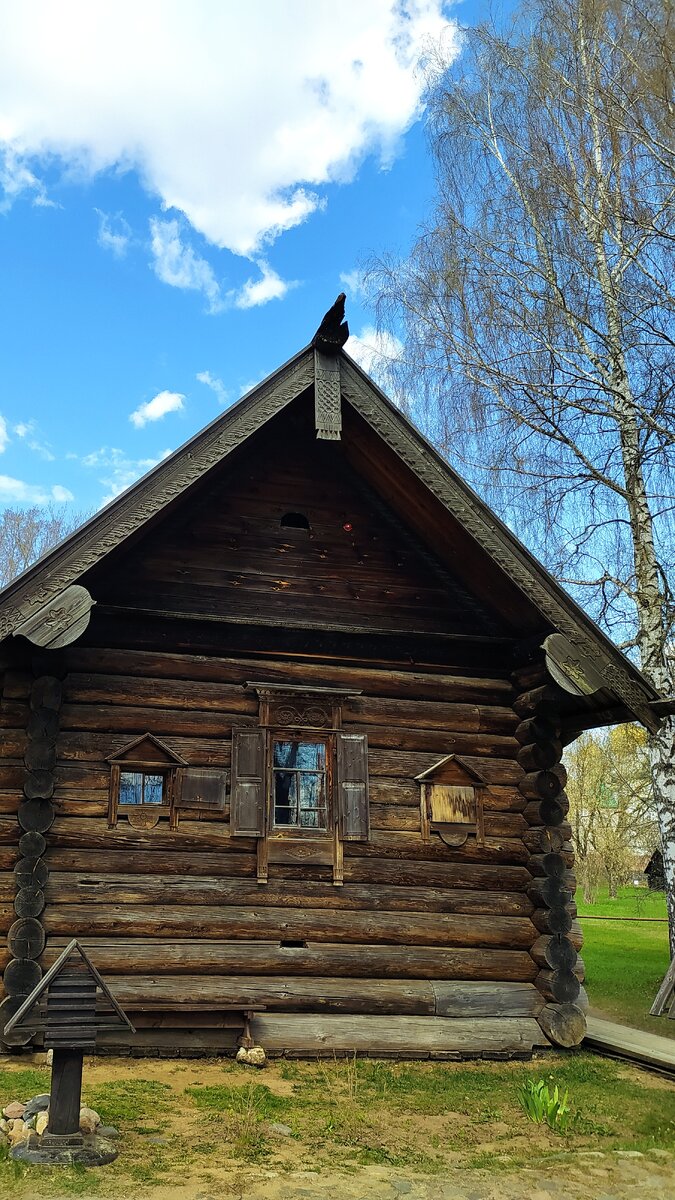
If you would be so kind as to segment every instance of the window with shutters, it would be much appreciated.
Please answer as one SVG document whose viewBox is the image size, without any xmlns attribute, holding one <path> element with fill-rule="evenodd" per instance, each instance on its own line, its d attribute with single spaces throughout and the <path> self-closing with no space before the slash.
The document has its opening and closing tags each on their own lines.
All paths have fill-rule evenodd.
<svg viewBox="0 0 675 1200">
<path fill-rule="evenodd" d="M 305 862 L 333 861 L 335 882 L 341 881 L 342 842 L 369 839 L 367 736 L 361 733 L 341 729 L 341 696 L 318 688 L 304 695 L 272 685 L 255 685 L 260 698 L 260 727 L 233 730 L 230 806 L 232 836 L 258 838 L 258 881 L 266 880 L 268 863 L 291 861 L 292 843 L 301 840 L 313 843 Z"/>
</svg>

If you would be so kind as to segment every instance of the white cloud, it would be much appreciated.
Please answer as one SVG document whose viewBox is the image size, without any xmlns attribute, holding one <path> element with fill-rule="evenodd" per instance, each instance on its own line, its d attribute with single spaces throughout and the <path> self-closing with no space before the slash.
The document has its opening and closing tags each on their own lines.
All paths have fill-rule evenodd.
<svg viewBox="0 0 675 1200">
<path fill-rule="evenodd" d="M 228 402 L 229 396 L 228 392 L 220 378 L 214 377 L 208 370 L 197 373 L 196 379 L 210 388 L 215 394 L 220 404 L 224 405 Z"/>
<path fill-rule="evenodd" d="M 112 215 L 95 208 L 95 211 L 99 218 L 98 243 L 102 248 L 111 251 L 115 257 L 121 258 L 125 256 L 131 240 L 131 229 L 128 223 L 120 213 Z"/>
<path fill-rule="evenodd" d="M 51 494 L 54 500 L 60 502 L 66 502 L 74 500 L 74 495 L 69 489 L 59 485 L 54 485 L 51 490 Z"/>
<path fill-rule="evenodd" d="M 152 218 L 150 222 L 153 265 L 156 274 L 161 281 L 178 288 L 198 291 L 204 295 L 208 303 L 208 311 L 212 314 L 222 311 L 224 304 L 220 291 L 220 286 L 209 263 L 182 240 L 178 221 Z"/>
<path fill-rule="evenodd" d="M 84 467 L 102 472 L 98 480 L 107 490 L 101 502 L 101 506 L 107 504 L 128 488 L 139 478 L 171 454 L 172 449 L 166 449 L 155 458 L 132 459 L 122 449 L 104 446 L 79 459 Z"/>
<path fill-rule="evenodd" d="M 55 457 L 48 445 L 44 443 L 36 436 L 37 430 L 37 425 L 34 419 L 28 421 L 20 422 L 14 426 L 13 430 L 16 436 L 25 442 L 29 449 L 37 453 L 40 457 L 46 461 L 55 461 Z"/>
<path fill-rule="evenodd" d="M 266 262 L 260 260 L 256 264 L 262 272 L 262 278 L 258 280 L 249 279 L 243 286 L 237 295 L 234 302 L 236 307 L 245 309 L 263 305 L 274 299 L 282 299 L 290 288 L 296 286 L 295 282 L 288 282 L 281 279 Z"/>
<path fill-rule="evenodd" d="M 51 501 L 62 502 L 71 501 L 75 498 L 70 490 L 60 485 L 54 485 L 50 488 L 45 489 L 39 485 L 33 485 L 6 475 L 0 475 L 0 502 L 40 504 L 46 504 Z"/>
<path fill-rule="evenodd" d="M 130 414 L 129 419 L 136 428 L 141 428 L 150 422 L 154 422 L 161 419 L 169 413 L 182 410 L 184 406 L 185 395 L 165 390 L 159 393 L 152 399 L 139 406 L 135 411 Z"/>
<path fill-rule="evenodd" d="M 358 299 L 364 296 L 365 292 L 364 282 L 362 273 L 356 267 L 353 271 L 341 273 L 339 277 L 348 295 L 354 299 Z"/>
<path fill-rule="evenodd" d="M 4 418 L 0 415 L 0 453 L 3 453 L 10 441 L 7 423 Z"/>
<path fill-rule="evenodd" d="M 389 368 L 400 358 L 404 344 L 392 334 L 378 332 L 373 326 L 367 326 L 357 335 L 351 335 L 345 346 L 346 351 L 381 387 L 387 384 Z"/>
<path fill-rule="evenodd" d="M 428 43 L 448 29 L 444 16 L 445 0 L 343 0 L 339 6 L 307 0 L 285 4 L 251 0 L 245 5 L 203 0 L 196 6 L 155 0 L 119 0 L 113 5 L 92 5 L 90 0 L 29 0 L 4 7 L 0 59 L 0 142 L 4 142 L 6 204 L 27 190 L 38 204 L 47 200 L 40 177 L 46 163 L 65 166 L 72 179 L 111 169 L 136 170 L 148 193 L 159 197 L 165 210 L 174 208 L 214 245 L 253 257 L 278 234 L 305 220 L 322 201 L 316 190 L 328 183 L 352 178 L 364 154 L 375 153 L 385 165 L 392 159 L 401 136 L 419 114 L 424 81 L 416 66 Z"/>
<path fill-rule="evenodd" d="M 10 144 L 1 145 L 5 140 L 2 134 L 2 124 L 0 120 L 0 185 L 3 195 L 0 201 L 0 213 L 9 211 L 15 200 L 24 192 L 32 194 L 32 204 L 36 207 L 57 207 L 48 197 L 45 186 L 29 167 L 22 154 Z"/>
</svg>

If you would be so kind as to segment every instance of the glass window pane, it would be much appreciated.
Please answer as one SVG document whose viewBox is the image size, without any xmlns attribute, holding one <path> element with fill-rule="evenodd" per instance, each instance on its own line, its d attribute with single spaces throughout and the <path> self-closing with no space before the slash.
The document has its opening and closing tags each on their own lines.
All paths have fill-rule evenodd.
<svg viewBox="0 0 675 1200">
<path fill-rule="evenodd" d="M 142 782 L 143 778 L 142 773 L 121 771 L 120 776 L 120 780 L 119 803 L 123 805 L 142 804 Z"/>
<path fill-rule="evenodd" d="M 275 771 L 274 776 L 275 799 L 274 820 L 275 825 L 297 825 L 297 789 L 296 784 L 297 778 L 293 772 Z"/>
<path fill-rule="evenodd" d="M 305 827 L 320 828 L 326 828 L 324 775 L 315 774 L 304 774 L 299 775 L 300 785 L 300 824 Z"/>
<path fill-rule="evenodd" d="M 274 766 L 279 767 L 325 771 L 326 746 L 322 743 L 310 743 L 290 741 L 275 741 L 274 746 Z"/>
<path fill-rule="evenodd" d="M 144 775 L 144 804 L 162 804 L 163 800 L 163 775 Z"/>
</svg>

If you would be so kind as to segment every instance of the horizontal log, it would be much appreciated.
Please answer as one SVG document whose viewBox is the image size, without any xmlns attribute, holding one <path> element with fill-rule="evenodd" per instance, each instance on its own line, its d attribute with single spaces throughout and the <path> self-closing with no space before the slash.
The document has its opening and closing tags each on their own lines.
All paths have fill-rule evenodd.
<svg viewBox="0 0 675 1200">
<path fill-rule="evenodd" d="M 490 891 L 524 892 L 531 878 L 525 867 L 454 862 L 407 862 L 394 859 L 354 859 L 345 860 L 345 879 L 354 883 L 393 884 L 399 886 L 415 886 L 464 888 Z M 105 849 L 100 862 L 106 873 L 181 876 L 198 879 L 205 876 L 256 878 L 256 862 L 254 853 L 226 854 L 216 852 L 148 851 L 141 847 L 127 848 L 128 842 L 109 842 L 118 849 Z M 50 846 L 45 856 L 50 871 L 81 872 L 90 873 L 96 860 L 85 841 L 72 848 Z M 272 867 L 270 879 L 307 879 L 307 868 L 300 865 Z M 331 869 L 312 868 L 312 879 L 332 881 Z M 14 849 L 11 853 L 10 867 L 14 864 L 18 853 Z"/>
<path fill-rule="evenodd" d="M 580 982 L 576 975 L 566 967 L 552 969 L 544 967 L 538 974 L 535 980 L 535 986 L 547 1000 L 562 1003 L 575 1002 L 580 992 Z"/>
<path fill-rule="evenodd" d="M 563 878 L 568 870 L 569 862 L 569 856 L 567 850 L 564 855 L 559 852 L 549 852 L 541 854 L 532 855 L 529 860 L 528 865 L 531 874 L 536 877 Z"/>
<path fill-rule="evenodd" d="M 542 1030 L 553 1044 L 567 1048 L 571 1048 L 580 1045 L 586 1033 L 586 1020 L 583 1012 L 578 1006 L 572 1003 L 548 1004 L 544 1007 L 539 1015 L 538 1020 Z"/>
<path fill-rule="evenodd" d="M 518 783 L 519 790 L 526 799 L 536 801 L 550 801 L 555 799 L 561 791 L 561 785 L 557 775 L 553 771 L 541 770 L 537 770 L 527 773 Z"/>
<path fill-rule="evenodd" d="M 513 710 L 523 719 L 541 715 L 552 721 L 556 720 L 561 694 L 560 690 L 553 684 L 546 684 L 528 690 L 518 695 L 513 702 Z"/>
<path fill-rule="evenodd" d="M 286 976 L 279 978 L 264 976 L 219 976 L 159 975 L 130 978 L 124 975 L 106 976 L 106 982 L 121 1005 L 131 1013 L 205 1009 L 215 1011 L 230 1006 L 264 1006 L 267 1010 L 387 1014 L 434 1015 L 449 1017 L 536 1016 L 545 1002 L 538 990 L 531 984 L 509 984 L 392 979 L 362 980 L 356 988 L 352 979 L 326 977 Z"/>
<path fill-rule="evenodd" d="M 462 1055 L 501 1053 L 529 1053 L 533 1047 L 544 1043 L 539 1025 L 534 1018 L 522 1017 L 448 1019 L 437 1017 L 426 1017 L 328 1016 L 319 1017 L 288 1014 L 257 1014 L 254 1020 L 253 1032 L 256 1039 L 272 1053 L 284 1050 L 292 1053 L 317 1052 L 332 1056 L 335 1052 L 364 1053 L 372 1055 L 398 1053 L 448 1053 Z"/>
<path fill-rule="evenodd" d="M 527 804 L 523 814 L 530 825 L 556 827 L 562 825 L 565 814 L 560 804 L 555 800 L 536 800 Z"/>
<path fill-rule="evenodd" d="M 79 905 L 52 905 L 42 914 L 46 933 L 76 937 L 119 934 L 162 937 L 244 939 L 296 939 L 333 942 L 341 939 L 347 942 L 494 947 L 507 949 L 530 948 L 536 936 L 528 917 L 410 913 L 403 922 L 397 913 L 319 910 L 315 912 L 274 907 L 245 908 L 240 906 L 177 905 L 159 910 L 151 905 L 83 903 Z"/>
<path fill-rule="evenodd" d="M 330 881 L 325 883 L 301 879 L 297 881 L 272 879 L 265 887 L 252 880 L 230 879 L 220 877 L 176 878 L 142 874 L 83 874 L 52 871 L 45 888 L 47 904 L 115 903 L 172 905 L 200 904 L 283 906 L 325 909 L 439 912 L 487 915 L 529 916 L 534 907 L 523 893 L 472 891 L 463 889 L 410 887 L 347 882 L 337 890 Z"/>
<path fill-rule="evenodd" d="M 118 936 L 109 939 L 82 935 L 81 942 L 100 972 L 129 975 L 146 974 L 201 974 L 229 976 L 239 974 L 343 977 L 363 979 L 403 978 L 531 982 L 538 973 L 528 951 L 381 945 L 351 945 L 340 943 L 311 943 L 296 947 L 284 947 L 275 942 L 258 943 L 172 939 L 166 942 Z M 41 963 L 46 968 L 54 962 L 67 944 L 68 937 L 50 936 Z"/>
<path fill-rule="evenodd" d="M 574 859 L 573 848 L 571 843 L 572 831 L 571 826 L 566 821 L 558 826 L 548 826 L 542 827 L 537 824 L 524 832 L 522 836 L 523 842 L 531 852 L 533 857 L 530 861 L 536 860 L 537 854 L 560 853 L 566 855 L 568 851 L 573 855 L 571 859 L 565 859 L 570 866 Z M 524 811 L 527 819 L 527 810 Z"/>
<path fill-rule="evenodd" d="M 335 664 L 323 661 L 319 664 L 259 658 L 235 658 L 89 647 L 80 644 L 69 648 L 68 660 L 72 671 L 90 673 L 176 679 L 242 685 L 249 680 L 257 678 L 279 683 L 291 681 L 299 685 L 319 686 L 356 687 L 369 694 L 404 698 L 410 695 L 430 699 L 479 703 L 499 696 L 504 704 L 510 700 L 513 690 L 507 678 L 472 678 L 468 676 L 446 674 L 440 669 L 432 673 L 402 667 L 383 669 Z"/>
<path fill-rule="evenodd" d="M 551 742 L 557 737 L 558 729 L 555 722 L 543 716 L 526 718 L 519 723 L 514 731 L 514 736 L 521 745 Z"/>
<path fill-rule="evenodd" d="M 559 761 L 562 753 L 562 747 L 559 741 L 553 740 L 548 742 L 530 743 L 522 746 L 516 757 L 519 764 L 526 772 L 551 770 Z"/>
<path fill-rule="evenodd" d="M 574 969 L 577 959 L 577 952 L 568 937 L 562 934 L 551 935 L 543 934 L 534 943 L 530 952 L 535 962 L 543 968 L 558 969 L 565 968 L 569 970 Z"/>
<path fill-rule="evenodd" d="M 345 844 L 345 857 L 392 857 L 410 860 L 440 861 L 457 859 L 474 862 L 498 862 L 526 865 L 529 855 L 520 838 L 504 838 L 487 836 L 482 844 L 470 837 L 461 848 L 450 848 L 434 835 L 431 841 L 425 842 L 413 834 L 373 830 L 369 842 L 351 842 Z"/>
<path fill-rule="evenodd" d="M 519 690 L 519 694 L 525 689 L 531 688 L 550 683 L 551 679 L 544 661 L 536 661 L 517 668 L 512 672 L 511 678 L 515 687 Z"/>
<path fill-rule="evenodd" d="M 427 980 L 388 979 L 361 980 L 356 988 L 353 980 L 327 977 L 285 976 L 278 978 L 263 976 L 217 976 L 161 975 L 130 978 L 124 975 L 106 976 L 106 982 L 122 1007 L 130 1013 L 205 1009 L 211 1012 L 230 1006 L 252 1007 L 257 1006 L 289 1012 L 336 1012 L 403 1015 L 435 1015 L 436 1001 L 433 985 Z M 519 985 L 528 988 L 528 996 L 531 985 Z"/>
<path fill-rule="evenodd" d="M 573 918 L 568 906 L 551 909 L 545 908 L 536 909 L 530 918 L 536 929 L 543 933 L 552 933 L 569 934 L 572 929 Z"/>
<path fill-rule="evenodd" d="M 527 891 L 528 896 L 535 906 L 554 908 L 564 907 L 571 902 L 574 890 L 566 886 L 566 878 L 560 878 L 540 877 L 533 880 Z"/>
</svg>

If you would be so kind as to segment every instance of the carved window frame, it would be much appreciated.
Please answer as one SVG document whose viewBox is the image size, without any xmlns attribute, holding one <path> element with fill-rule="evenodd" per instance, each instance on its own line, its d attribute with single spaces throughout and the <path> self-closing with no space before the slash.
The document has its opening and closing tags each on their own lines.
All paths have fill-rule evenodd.
<svg viewBox="0 0 675 1200">
<path fill-rule="evenodd" d="M 150 733 L 133 740 L 107 759 L 111 767 L 108 821 L 108 828 L 117 828 L 120 816 L 125 816 L 132 827 L 143 829 L 155 828 L 162 816 L 169 818 L 169 829 L 175 830 L 178 826 L 178 812 L 179 770 L 186 765 L 185 761 Z M 161 776 L 163 780 L 161 804 L 154 803 L 125 805 L 120 802 L 121 778 L 123 772 L 146 775 Z M 143 755 L 143 747 L 146 743 L 151 745 L 164 757 L 160 758 Z"/>
</svg>

